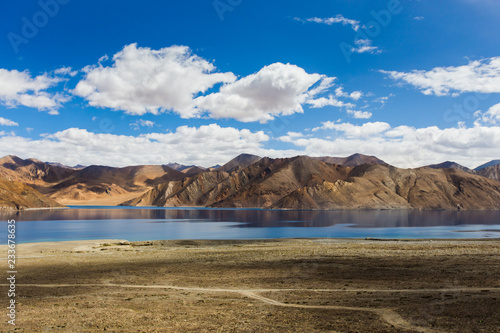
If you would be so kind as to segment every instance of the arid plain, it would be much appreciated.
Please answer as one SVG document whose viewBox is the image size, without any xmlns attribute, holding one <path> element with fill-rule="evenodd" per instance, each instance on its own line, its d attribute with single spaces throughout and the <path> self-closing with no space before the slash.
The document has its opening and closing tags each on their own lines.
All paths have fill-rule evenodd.
<svg viewBox="0 0 500 333">
<path fill-rule="evenodd" d="M 95 332 L 99 331 L 120 332 L 498 332 L 500 327 L 500 243 L 496 240 L 443 240 L 401 241 L 310 239 L 289 239 L 285 240 L 224 241 L 176 241 L 130 242 L 113 240 L 22 244 L 18 246 L 17 304 L 17 323 L 15 332 Z M 6 294 L 7 284 L 2 284 L 2 294 Z M 11 328 L 2 322 L 2 332 Z"/>
</svg>

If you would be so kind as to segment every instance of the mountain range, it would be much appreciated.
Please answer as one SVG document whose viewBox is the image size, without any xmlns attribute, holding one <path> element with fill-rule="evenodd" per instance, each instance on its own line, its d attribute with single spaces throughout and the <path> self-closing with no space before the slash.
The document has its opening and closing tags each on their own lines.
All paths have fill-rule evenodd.
<svg viewBox="0 0 500 333">
<path fill-rule="evenodd" d="M 242 154 L 223 165 L 209 168 L 192 165 L 188 166 L 177 164 L 132 166 L 121 168 L 103 166 L 69 167 L 56 163 L 47 163 L 34 159 L 24 159 L 14 156 L 7 156 L 0 159 L 0 179 L 9 184 L 23 184 L 33 188 L 32 205 L 56 206 L 62 204 L 161 206 L 254 207 L 288 209 L 455 209 L 500 209 L 500 197 L 499 164 L 491 163 L 475 170 L 450 162 L 414 169 L 402 169 L 394 167 L 373 156 L 355 154 L 344 158 L 299 156 L 292 158 L 271 159 L 248 154 Z M 3 185 L 2 199 L 10 191 L 13 197 L 5 207 L 28 207 L 27 203 L 19 201 L 19 187 Z M 35 198 L 48 197 L 43 204 Z"/>
</svg>

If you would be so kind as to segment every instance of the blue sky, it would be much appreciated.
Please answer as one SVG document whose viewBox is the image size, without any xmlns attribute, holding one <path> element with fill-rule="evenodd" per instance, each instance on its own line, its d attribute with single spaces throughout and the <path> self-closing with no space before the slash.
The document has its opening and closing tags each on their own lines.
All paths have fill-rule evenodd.
<svg viewBox="0 0 500 333">
<path fill-rule="evenodd" d="M 42 0 L 7 2 L 0 17 L 0 155 L 13 154 L 69 164 L 104 164 L 117 166 L 176 162 L 208 166 L 224 162 L 242 152 L 274 157 L 293 156 L 297 154 L 343 156 L 358 152 L 377 156 L 396 166 L 413 167 L 450 160 L 472 167 L 500 157 L 500 41 L 498 36 L 500 4 L 492 0 L 397 1 L 319 0 L 310 2 L 300 1 L 219 0 L 213 1 L 112 1 Z"/>
</svg>

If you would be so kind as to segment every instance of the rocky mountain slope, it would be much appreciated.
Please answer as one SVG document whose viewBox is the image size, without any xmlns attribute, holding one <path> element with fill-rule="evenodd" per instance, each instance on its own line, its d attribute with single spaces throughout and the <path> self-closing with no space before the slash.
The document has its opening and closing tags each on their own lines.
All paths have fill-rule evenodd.
<svg viewBox="0 0 500 333">
<path fill-rule="evenodd" d="M 0 178 L 24 183 L 34 188 L 40 192 L 61 203 L 68 204 L 91 203 L 100 201 L 104 204 L 117 204 L 129 198 L 134 197 L 150 189 L 156 185 L 172 180 L 181 179 L 204 171 L 200 169 L 186 168 L 182 171 L 175 170 L 167 166 L 152 166 L 148 165 L 119 168 L 100 166 L 91 166 L 80 169 L 71 168 L 44 162 L 34 159 L 22 159 L 15 156 L 7 156 L 0 159 Z"/>
<path fill-rule="evenodd" d="M 217 169 L 176 165 L 147 165 L 118 168 L 102 166 L 92 166 L 81 168 L 73 168 L 55 163 L 46 163 L 33 159 L 24 160 L 14 156 L 7 156 L 0 159 L 0 179 L 23 183 L 62 204 L 76 204 L 162 206 L 253 207 L 303 209 L 387 209 L 399 208 L 434 209 L 454 209 L 458 206 L 465 209 L 500 209 L 499 182 L 481 176 L 499 180 L 499 164 L 473 171 L 452 162 L 416 169 L 398 169 L 373 156 L 356 154 L 343 158 L 298 156 L 293 158 L 271 159 L 243 153 Z"/>
<path fill-rule="evenodd" d="M 62 205 L 47 197 L 30 187 L 22 183 L 0 179 L 0 210 L 17 210 L 29 208 L 48 208 L 63 207 Z"/>
<path fill-rule="evenodd" d="M 248 167 L 240 167 L 231 172 L 219 170 L 204 173 L 159 185 L 135 199 L 124 202 L 123 205 L 149 206 L 199 206 L 222 207 L 252 207 L 294 209 L 454 209 L 458 207 L 465 209 L 500 209 L 500 182 L 453 169 L 434 169 L 430 168 L 408 169 L 400 169 L 383 164 L 365 164 L 352 167 L 328 163 L 314 158 L 300 156 L 295 158 L 281 159 L 263 158 Z"/>
<path fill-rule="evenodd" d="M 500 181 L 500 164 L 496 164 L 498 165 L 493 165 L 483 168 L 480 169 L 476 171 L 477 174 L 488 178 L 498 180 Z"/>
</svg>

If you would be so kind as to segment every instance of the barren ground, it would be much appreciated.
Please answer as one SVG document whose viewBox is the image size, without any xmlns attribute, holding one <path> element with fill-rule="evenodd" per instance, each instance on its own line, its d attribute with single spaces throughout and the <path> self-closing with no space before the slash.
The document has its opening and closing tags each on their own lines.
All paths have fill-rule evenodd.
<svg viewBox="0 0 500 333">
<path fill-rule="evenodd" d="M 471 241 L 381 241 L 371 240 L 293 239 L 262 241 L 162 241 L 129 243 L 114 240 L 27 244 L 18 245 L 17 280 L 17 332 L 45 332 L 52 331 L 85 332 L 107 331 L 112 332 L 500 332 L 500 244 L 499 240 Z M 6 246 L 0 246 L 2 261 L 1 270 L 6 271 Z M 7 306 L 7 285 L 2 284 L 2 309 Z M 0 331 L 12 329 L 3 315 Z"/>
</svg>

